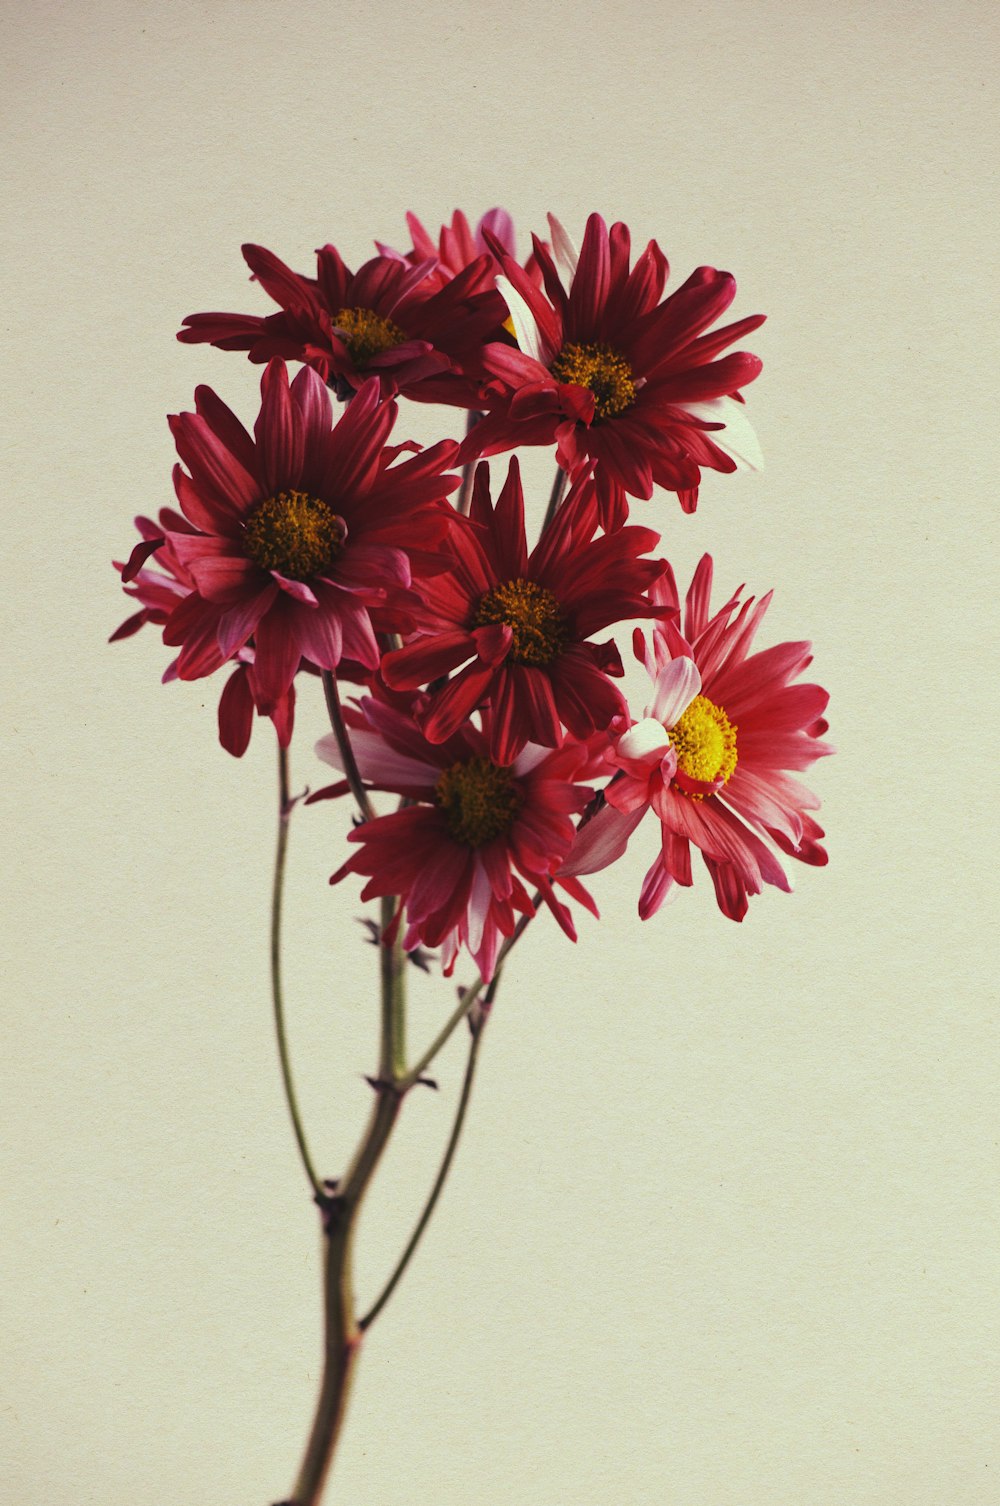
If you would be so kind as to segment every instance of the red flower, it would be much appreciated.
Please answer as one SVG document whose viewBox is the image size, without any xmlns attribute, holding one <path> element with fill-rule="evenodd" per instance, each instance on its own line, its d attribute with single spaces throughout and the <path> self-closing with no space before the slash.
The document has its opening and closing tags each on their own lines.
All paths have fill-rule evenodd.
<svg viewBox="0 0 1000 1506">
<path fill-rule="evenodd" d="M 564 873 L 591 873 L 617 860 L 648 808 L 661 822 L 661 851 L 645 878 L 639 904 L 640 917 L 647 918 L 661 906 L 675 884 L 692 884 L 690 844 L 699 848 L 713 880 L 719 905 L 728 918 L 743 920 L 749 894 L 759 893 L 765 881 L 787 891 L 790 885 L 781 865 L 762 837 L 768 837 L 783 851 L 815 866 L 827 863 L 821 828 L 809 813 L 820 805 L 816 797 L 787 771 L 803 769 L 833 748 L 819 740 L 828 727 L 822 716 L 829 696 L 819 685 L 790 683 L 811 661 L 809 642 L 789 642 L 749 655 L 750 646 L 771 597 L 740 602 L 739 591 L 710 618 L 711 556 L 702 557 L 686 599 L 683 636 L 671 619 L 656 624 L 649 648 L 636 630 L 636 650 L 654 681 L 654 696 L 643 720 L 617 729 L 609 759 L 617 775 L 605 790 L 606 806 L 583 829 Z M 680 606 L 671 573 L 653 589 L 668 607 Z"/>
<path fill-rule="evenodd" d="M 483 232 L 489 232 L 494 244 L 499 243 L 512 258 L 516 255 L 514 223 L 509 213 L 498 207 L 485 212 L 473 231 L 463 210 L 454 211 L 450 225 L 441 226 L 437 245 L 419 219 L 413 213 L 407 213 L 406 220 L 414 248 L 404 256 L 379 242 L 375 242 L 380 254 L 404 261 L 411 266 L 436 260 L 438 266 L 428 274 L 428 283 L 438 287 L 443 286 L 484 254 L 488 256 L 494 272 L 500 270 Z M 524 268 L 536 283 L 541 281 L 540 270 L 533 255 Z"/>
<path fill-rule="evenodd" d="M 488 738 L 469 723 L 441 744 L 428 743 L 412 715 L 383 701 L 366 698 L 360 712 L 346 711 L 360 774 L 376 789 L 391 791 L 413 803 L 393 814 L 377 817 L 355 828 L 347 839 L 360 848 L 332 877 L 334 883 L 355 872 L 369 878 L 362 899 L 399 894 L 405 913 L 404 948 L 441 947 L 445 972 L 450 973 L 463 943 L 475 959 L 484 980 L 491 979 L 502 938 L 512 935 L 518 914 L 532 914 L 532 899 L 522 880 L 538 890 L 571 941 L 577 939 L 572 917 L 553 891 L 551 877 L 568 853 L 576 831 L 572 817 L 584 810 L 594 792 L 576 781 L 588 774 L 592 759 L 586 746 L 567 740 L 553 752 L 534 746 L 524 748 L 513 766 L 501 766 L 489 757 Z M 339 768 L 343 766 L 336 740 L 331 734 L 317 744 L 318 755 Z M 569 894 L 597 913 L 589 894 L 575 879 L 558 880 Z"/>
<path fill-rule="evenodd" d="M 156 522 L 141 515 L 134 520 L 142 537 L 125 565 L 115 562 L 127 594 L 141 603 L 140 611 L 125 620 L 111 636 L 112 642 L 131 636 L 148 622 L 159 625 L 165 624 L 175 607 L 195 590 L 194 580 L 167 538 L 167 532 L 195 535 L 196 531 L 173 509 L 162 508 Z M 219 736 L 223 748 L 240 758 L 249 744 L 256 699 L 253 649 L 244 645 L 234 656 L 234 670 L 221 695 L 218 710 Z M 289 745 L 294 723 L 295 688 L 293 684 L 275 703 L 270 713 L 281 746 Z M 177 659 L 166 668 L 162 678 L 165 683 L 177 678 Z M 144 561 L 154 554 L 157 570 L 144 568 Z"/>
<path fill-rule="evenodd" d="M 268 317 L 210 312 L 188 316 L 177 338 L 186 343 L 210 343 L 223 349 L 248 351 L 251 361 L 262 363 L 276 357 L 309 363 L 343 397 L 348 397 L 371 376 L 379 377 L 383 397 L 405 393 L 411 399 L 476 407 L 478 385 L 462 376 L 466 364 L 476 357 L 484 340 L 498 339 L 507 311 L 494 286 L 492 258 L 484 254 L 445 283 L 428 279 L 436 266 L 432 258 L 412 266 L 394 256 L 376 256 L 352 274 L 332 244 L 319 249 L 317 279 L 295 273 L 265 248 L 246 243 L 241 250 L 256 279 L 283 310 Z"/>
<path fill-rule="evenodd" d="M 731 473 L 741 461 L 755 468 L 760 454 L 736 393 L 761 371 L 759 358 L 743 351 L 718 356 L 726 346 L 763 323 L 761 315 L 706 333 L 731 302 L 737 289 L 732 275 L 706 266 L 697 269 L 680 289 L 660 303 L 668 266 L 656 242 L 651 241 L 630 272 L 630 236 L 624 223 L 608 227 L 598 214 L 590 215 L 579 259 L 559 222 L 551 221 L 555 253 L 571 279 L 567 292 L 547 248 L 535 237 L 535 254 L 542 271 L 544 291 L 538 288 L 497 241 L 491 244 L 506 277 L 497 284 L 508 303 L 520 349 L 494 342 L 483 349 L 482 366 L 495 380 L 482 399 L 488 414 L 466 439 L 461 461 L 524 444 L 557 444 L 557 460 L 568 472 L 592 458 L 606 527 L 624 519 L 626 495 L 649 499 L 655 484 L 677 492 L 686 512 L 695 509 L 702 466 Z"/>
<path fill-rule="evenodd" d="M 330 397 L 316 373 L 306 367 L 289 387 L 284 363 L 272 361 L 261 379 L 262 403 L 253 439 L 210 388 L 196 392 L 197 411 L 170 418 L 178 451 L 190 474 L 175 466 L 174 481 L 182 511 L 197 531 L 166 529 L 166 541 L 196 587 L 173 608 L 165 624 L 164 642 L 181 647 L 176 669 L 183 680 L 209 675 L 253 639 L 254 661 L 250 687 L 259 710 L 270 715 L 289 688 L 302 658 L 321 669 L 335 669 L 344 656 L 373 671 L 380 660 L 371 614 L 389 606 L 399 615 L 387 625 L 407 629 L 418 597 L 411 590 L 411 562 L 434 568 L 432 555 L 453 518 L 444 500 L 459 478 L 441 474 L 456 454 L 454 441 L 445 441 L 390 468 L 399 450 L 384 448 L 395 418 L 395 404 L 379 401 L 377 382 L 367 383 L 333 429 Z"/>
<path fill-rule="evenodd" d="M 494 509 L 490 500 L 488 466 L 478 467 L 469 526 L 454 529 L 449 543 L 456 560 L 451 571 L 428 583 L 417 635 L 383 660 L 382 672 L 387 684 L 398 689 L 415 689 L 465 665 L 453 679 L 430 695 L 422 729 L 433 743 L 445 742 L 478 705 L 490 700 L 490 755 L 499 764 L 510 764 L 529 741 L 554 748 L 561 742 L 563 724 L 576 738 L 585 738 L 624 709 L 624 699 L 607 677 L 624 673 L 615 643 L 594 644 L 589 637 L 619 620 L 647 616 L 656 611 L 643 593 L 665 568 L 665 562 L 639 558 L 659 543 L 659 535 L 645 528 L 627 527 L 596 539 L 597 517 L 592 481 L 581 478 L 529 556 L 526 543 L 523 498 L 517 459 L 512 457 L 507 480 Z"/>
</svg>

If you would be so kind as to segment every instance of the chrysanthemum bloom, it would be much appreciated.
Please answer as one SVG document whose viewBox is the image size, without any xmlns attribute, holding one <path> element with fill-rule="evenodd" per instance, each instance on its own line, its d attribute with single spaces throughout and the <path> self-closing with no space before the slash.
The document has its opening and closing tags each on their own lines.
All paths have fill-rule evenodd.
<svg viewBox="0 0 1000 1506">
<path fill-rule="evenodd" d="M 646 528 L 624 527 L 595 539 L 598 521 L 593 481 L 580 480 L 529 556 L 526 542 L 523 497 L 517 461 L 514 457 L 494 511 L 490 498 L 488 465 L 478 467 L 468 527 L 453 530 L 449 546 L 456 559 L 452 571 L 426 583 L 426 612 L 412 641 L 383 660 L 382 673 L 389 686 L 413 690 L 464 666 L 447 684 L 431 693 L 423 727 L 432 743 L 447 740 L 475 708 L 488 699 L 490 706 L 490 753 L 496 763 L 510 764 L 528 741 L 552 747 L 560 744 L 563 726 L 581 740 L 625 709 L 622 695 L 607 677 L 624 673 L 615 643 L 594 644 L 589 637 L 617 621 L 649 616 L 657 611 L 644 593 L 665 568 L 665 562 L 641 558 L 659 543 L 659 535 Z"/>
<path fill-rule="evenodd" d="M 172 610 L 164 628 L 164 642 L 180 647 L 178 675 L 193 680 L 211 673 L 252 640 L 254 651 L 253 691 L 259 710 L 269 715 L 288 689 L 303 658 L 320 669 L 334 670 L 345 656 L 374 671 L 380 658 L 370 613 L 388 607 L 398 612 L 399 628 L 408 627 L 419 597 L 411 591 L 411 563 L 429 564 L 454 516 L 444 500 L 459 478 L 441 473 L 455 456 L 455 442 L 446 440 L 396 465 L 388 465 L 400 452 L 385 446 L 395 418 L 395 404 L 379 401 L 377 382 L 367 384 L 333 429 L 330 396 L 315 372 L 304 368 L 290 385 L 283 361 L 270 362 L 261 382 L 262 401 L 253 439 L 225 404 L 207 387 L 196 392 L 197 410 L 170 419 L 179 455 L 189 471 L 175 466 L 174 481 L 181 508 L 198 533 L 166 529 L 166 540 L 197 588 Z"/>
<path fill-rule="evenodd" d="M 433 258 L 410 265 L 397 257 L 377 255 L 352 274 L 332 244 L 319 249 L 316 279 L 295 273 L 265 248 L 247 243 L 241 250 L 256 279 L 282 310 L 269 316 L 214 313 L 188 315 L 177 338 L 186 343 L 209 343 L 226 350 L 247 351 L 251 361 L 262 363 L 276 357 L 308 363 L 343 397 L 350 397 L 371 375 L 379 377 L 383 397 L 404 394 L 414 400 L 477 406 L 477 384 L 461 375 L 484 341 L 498 339 L 508 311 L 495 289 L 493 258 L 484 254 L 445 283 L 428 280 L 437 263 Z"/>
<path fill-rule="evenodd" d="M 112 642 L 131 636 L 147 623 L 163 626 L 176 604 L 196 588 L 189 571 L 166 540 L 167 533 L 197 533 L 180 514 L 169 508 L 161 508 L 156 521 L 140 514 L 133 520 L 141 538 L 125 563 L 114 561 L 114 568 L 120 573 L 125 593 L 140 604 L 140 610 L 122 622 L 108 640 Z M 154 554 L 158 569 L 145 569 L 145 563 Z M 165 678 L 175 677 L 168 672 Z"/>
<path fill-rule="evenodd" d="M 577 780 L 587 777 L 594 760 L 587 747 L 568 739 L 554 751 L 528 745 L 510 767 L 491 760 L 487 736 L 468 723 L 443 743 L 429 743 L 411 714 L 373 698 L 366 698 L 360 714 L 349 707 L 346 716 L 360 773 L 372 787 L 405 797 L 414 804 L 356 827 L 347 838 L 360 849 L 331 877 L 334 883 L 353 872 L 369 878 L 361 898 L 401 895 L 405 917 L 404 948 L 441 947 L 445 973 L 451 973 L 460 946 L 465 945 L 487 981 L 492 977 L 502 939 L 512 934 L 518 916 L 532 913 L 532 899 L 525 884 L 538 890 L 567 936 L 577 939 L 570 912 L 554 892 L 552 877 L 570 850 L 575 832 L 573 817 L 584 810 L 594 792 Z M 318 755 L 336 767 L 343 768 L 337 741 L 331 734 L 317 744 Z M 576 879 L 558 879 L 567 893 L 597 914 L 592 899 Z"/>
<path fill-rule="evenodd" d="M 172 509 L 162 508 L 156 521 L 141 515 L 134 520 L 141 537 L 126 564 L 115 562 L 127 594 L 140 603 L 140 610 L 120 625 L 108 640 L 112 642 L 131 636 L 147 623 L 164 626 L 176 605 L 195 591 L 195 581 L 168 540 L 167 533 L 197 534 L 190 524 Z M 253 649 L 244 645 L 233 655 L 234 669 L 223 690 L 218 707 L 219 738 L 224 749 L 240 758 L 250 743 L 256 699 Z M 295 686 L 291 685 L 285 695 L 279 697 L 270 712 L 281 747 L 289 745 L 294 725 Z M 179 677 L 175 658 L 161 676 L 165 684 Z M 144 568 L 144 561 L 154 554 L 156 569 Z"/>
<path fill-rule="evenodd" d="M 591 214 L 578 259 L 562 225 L 551 219 L 554 253 L 570 279 L 567 292 L 549 250 L 535 237 L 535 254 L 542 271 L 544 290 L 538 288 L 497 241 L 492 246 L 505 275 L 498 283 L 511 313 L 519 350 L 498 342 L 484 347 L 482 367 L 497 380 L 483 391 L 486 416 L 467 438 L 461 461 L 523 445 L 556 443 L 558 463 L 571 472 L 588 458 L 595 461 L 602 515 L 608 527 L 625 516 L 625 494 L 646 500 L 656 485 L 676 492 L 685 511 L 695 510 L 702 467 L 726 472 L 760 465 L 759 448 L 736 393 L 760 373 L 761 360 L 746 352 L 719 353 L 764 321 L 755 315 L 709 333 L 709 328 L 731 303 L 737 286 L 731 274 L 703 266 L 661 304 L 668 263 L 654 240 L 629 271 L 630 235 L 624 223 L 607 226 L 599 214 Z"/>
<path fill-rule="evenodd" d="M 441 226 L 437 245 L 416 215 L 407 212 L 406 219 L 411 236 L 413 249 L 404 255 L 379 241 L 375 244 L 381 254 L 403 260 L 412 266 L 435 259 L 438 266 L 428 274 L 428 284 L 442 286 L 482 256 L 487 254 L 496 273 L 500 268 L 484 232 L 488 232 L 494 246 L 498 243 L 512 257 L 516 257 L 516 241 L 513 220 L 507 211 L 497 207 L 485 212 L 473 231 L 463 210 L 454 211 L 450 225 Z M 525 270 L 535 283 L 541 283 L 541 273 L 533 253 L 525 265 Z"/>
<path fill-rule="evenodd" d="M 714 615 L 708 615 L 713 562 L 707 554 L 698 566 L 686 599 L 683 634 L 671 618 L 655 624 L 649 647 L 636 630 L 636 648 L 654 682 L 654 696 L 643 720 L 617 731 L 609 760 L 617 775 L 605 790 L 606 806 L 582 831 L 564 873 L 592 873 L 616 860 L 647 810 L 652 809 L 662 826 L 661 851 L 644 879 L 638 911 L 644 920 L 657 911 L 675 884 L 691 885 L 691 843 L 699 848 L 714 882 L 719 907 L 733 920 L 743 919 L 749 894 L 759 893 L 764 882 L 789 890 L 785 871 L 764 838 L 769 838 L 784 852 L 813 865 L 825 864 L 828 856 L 817 840 L 824 834 L 810 813 L 820 801 L 792 775 L 833 749 L 819 740 L 828 725 L 821 717 L 829 696 L 819 685 L 791 683 L 811 661 L 809 642 L 788 642 L 750 655 L 749 648 L 771 597 L 740 602 L 739 591 Z M 653 588 L 668 606 L 679 606 L 672 572 Z"/>
</svg>

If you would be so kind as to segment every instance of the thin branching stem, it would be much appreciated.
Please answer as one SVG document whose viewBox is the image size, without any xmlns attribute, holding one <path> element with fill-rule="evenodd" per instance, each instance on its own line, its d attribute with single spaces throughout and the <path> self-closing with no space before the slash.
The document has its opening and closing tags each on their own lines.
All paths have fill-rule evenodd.
<svg viewBox="0 0 1000 1506">
<path fill-rule="evenodd" d="M 459 1025 L 470 1013 L 484 987 L 484 980 L 480 977 L 462 992 L 457 1006 L 427 1049 L 401 1080 L 401 1087 L 406 1091 L 417 1082 Z M 513 932 L 500 949 L 497 958 L 497 972 L 509 952 L 516 943 L 537 911 L 541 896 L 537 892 L 533 898 L 533 907 L 531 913 L 521 916 Z"/>
<path fill-rule="evenodd" d="M 489 986 L 478 1018 L 470 1020 L 470 1041 L 465 1071 L 452 1127 L 442 1160 L 430 1192 L 409 1240 L 383 1290 L 369 1311 L 359 1322 L 361 1332 L 367 1330 L 386 1306 L 408 1266 L 426 1230 L 446 1181 L 460 1140 L 470 1099 L 482 1036 L 500 980 L 499 970 Z"/>
<path fill-rule="evenodd" d="M 285 1022 L 281 957 L 282 907 L 290 817 L 295 803 L 289 794 L 289 763 L 287 749 L 279 745 L 278 754 L 279 778 L 279 815 L 272 898 L 270 942 L 270 964 L 274 1017 L 283 1086 L 300 1158 L 315 1194 L 322 1195 L 323 1187 L 310 1153 L 305 1135 L 292 1075 Z"/>
</svg>

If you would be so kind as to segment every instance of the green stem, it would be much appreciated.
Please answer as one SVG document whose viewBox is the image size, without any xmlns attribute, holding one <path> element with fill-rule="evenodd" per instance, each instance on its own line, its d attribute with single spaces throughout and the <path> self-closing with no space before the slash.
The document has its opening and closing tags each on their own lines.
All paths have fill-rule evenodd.
<svg viewBox="0 0 1000 1506">
<path fill-rule="evenodd" d="M 498 970 L 491 982 L 481 1014 L 475 1022 L 470 1021 L 471 1036 L 466 1067 L 452 1128 L 440 1166 L 428 1198 L 404 1251 L 380 1295 L 369 1311 L 358 1323 L 362 1333 L 369 1328 L 389 1301 L 413 1256 L 428 1225 L 448 1176 L 461 1135 L 472 1089 L 479 1049 L 489 1010 L 499 985 L 500 975 Z"/>
<path fill-rule="evenodd" d="M 287 749 L 279 745 L 279 818 L 272 897 L 270 944 L 270 964 L 274 1018 L 284 1091 L 301 1160 L 315 1194 L 322 1196 L 323 1188 L 307 1144 L 292 1075 L 285 1023 L 281 961 L 281 931 L 284 879 L 290 818 L 295 802 L 290 799 L 288 757 Z"/>
<path fill-rule="evenodd" d="M 397 901 L 391 896 L 384 896 L 380 902 L 380 951 L 382 1016 L 379 1073 L 380 1079 L 398 1084 L 406 1072 L 405 1006 L 405 959 L 398 928 L 392 943 L 387 944 L 384 939 L 396 916 Z"/>
</svg>

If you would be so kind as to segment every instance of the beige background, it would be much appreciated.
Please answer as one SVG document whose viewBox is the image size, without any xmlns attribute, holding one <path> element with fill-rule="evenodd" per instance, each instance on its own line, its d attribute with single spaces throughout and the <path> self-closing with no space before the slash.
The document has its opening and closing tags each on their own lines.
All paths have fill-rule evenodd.
<svg viewBox="0 0 1000 1506">
<path fill-rule="evenodd" d="M 633 909 L 650 839 L 595 885 L 606 915 L 573 949 L 548 925 L 527 937 L 502 992 L 455 1176 L 419 1259 L 366 1349 L 332 1500 L 378 1506 L 992 1506 L 1000 1501 L 995 926 L 996 130 L 997 9 L 990 3 L 455 4 L 6 4 L 4 16 L 6 136 L 3 639 L 7 944 L 0 1501 L 26 1506 L 265 1506 L 288 1490 L 313 1398 L 317 1369 L 317 1236 L 279 1092 L 264 971 L 275 774 L 267 736 L 237 765 L 215 744 L 216 683 L 160 688 L 166 654 L 152 633 L 106 648 L 125 611 L 108 561 L 131 547 L 131 514 L 170 501 L 171 444 L 164 419 L 207 380 L 250 419 L 257 378 L 242 358 L 175 344 L 178 319 L 197 309 L 266 307 L 246 281 L 238 243 L 257 239 L 305 271 L 325 238 L 358 262 L 374 237 L 401 244 L 407 207 L 435 226 L 456 206 L 508 205 L 525 235 L 551 207 L 577 232 L 594 206 L 667 249 L 678 281 L 703 260 L 738 274 L 737 315 L 764 310 L 764 374 L 749 395 L 769 467 L 761 476 L 709 479 L 695 519 L 663 495 L 643 508 L 682 575 L 711 547 L 720 584 L 778 588 L 764 640 L 812 636 L 840 755 L 817 768 L 833 862 L 756 901 L 741 928 L 716 913 L 707 879 L 646 927 Z M 372 1055 L 372 952 L 360 943 L 353 894 L 327 889 L 345 817 L 324 806 L 296 820 L 291 885 L 289 1012 L 305 1107 L 323 1169 L 336 1173 L 364 1114 Z M 364 1228 L 361 1288 L 374 1295 L 429 1178 L 461 1069 L 457 1052 L 441 1063 L 442 1094 L 414 1096 Z M 324 725 L 316 697 L 302 703 L 296 782 L 319 778 L 309 747 Z M 426 1039 L 452 996 L 439 988 L 415 999 L 413 1037 Z M 530 473 L 538 507 L 550 464 L 536 455 Z M 430 437 L 426 414 L 408 410 L 399 428 Z"/>
</svg>

